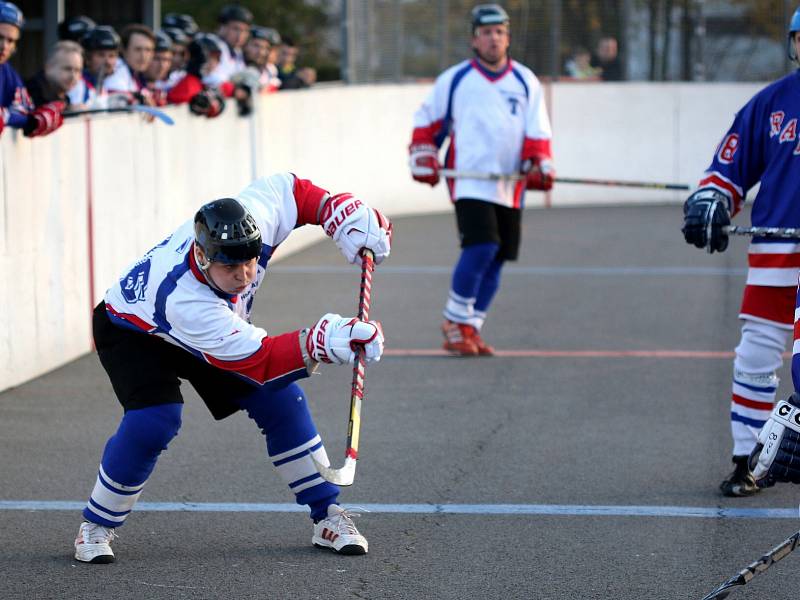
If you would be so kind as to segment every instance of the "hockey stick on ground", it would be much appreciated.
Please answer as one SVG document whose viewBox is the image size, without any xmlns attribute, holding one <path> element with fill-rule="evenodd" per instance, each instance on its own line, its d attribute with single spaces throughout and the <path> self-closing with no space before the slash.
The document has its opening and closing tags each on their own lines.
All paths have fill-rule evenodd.
<svg viewBox="0 0 800 600">
<path fill-rule="evenodd" d="M 703 600 L 720 600 L 727 597 L 732 591 L 732 587 L 746 585 L 752 578 L 768 569 L 773 564 L 777 562 L 796 549 L 800 543 L 800 530 L 774 548 L 764 555 L 758 560 L 747 566 L 734 576 L 722 584 L 708 595 L 703 598 Z"/>
<path fill-rule="evenodd" d="M 581 184 L 592 185 L 656 189 L 675 190 L 690 190 L 689 186 L 682 184 L 646 182 L 611 180 L 567 178 L 556 177 L 554 182 L 561 183 Z M 525 175 L 521 174 L 506 174 L 460 171 L 449 169 L 440 169 L 439 173 L 445 177 L 488 180 L 496 181 L 501 180 L 513 181 L 525 179 Z"/>
<path fill-rule="evenodd" d="M 317 469 L 322 477 L 329 482 L 342 486 L 350 486 L 354 480 L 359 443 L 361 403 L 364 393 L 365 361 L 363 349 L 356 347 L 351 390 L 351 397 L 347 444 L 344 464 L 339 470 L 322 464 L 315 459 L 313 454 L 309 453 Z M 374 253 L 365 247 L 362 251 L 362 262 L 358 314 L 358 320 L 368 321 L 371 298 L 372 273 L 374 269 Z"/>
<path fill-rule="evenodd" d="M 94 114 L 113 113 L 121 113 L 142 112 L 157 118 L 168 125 L 174 125 L 174 120 L 166 113 L 158 109 L 144 105 L 133 104 L 128 106 L 104 108 L 96 108 L 79 111 L 62 113 L 64 118 L 68 118 Z"/>
<path fill-rule="evenodd" d="M 753 236 L 762 237 L 791 238 L 800 238 L 800 228 L 761 227 L 749 227 L 727 226 L 722 229 L 726 234 L 731 235 Z"/>
</svg>

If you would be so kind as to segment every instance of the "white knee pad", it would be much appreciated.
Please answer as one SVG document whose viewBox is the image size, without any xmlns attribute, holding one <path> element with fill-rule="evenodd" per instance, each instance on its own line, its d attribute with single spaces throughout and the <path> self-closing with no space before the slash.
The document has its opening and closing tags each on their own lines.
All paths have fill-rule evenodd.
<svg viewBox="0 0 800 600">
<path fill-rule="evenodd" d="M 777 385 L 778 381 L 775 371 L 780 368 L 783 363 L 782 355 L 792 334 L 791 330 L 781 328 L 771 324 L 748 320 L 743 320 L 741 341 L 735 350 L 734 369 L 735 378 L 741 381 L 748 382 L 745 378 L 754 377 L 753 385 Z"/>
</svg>

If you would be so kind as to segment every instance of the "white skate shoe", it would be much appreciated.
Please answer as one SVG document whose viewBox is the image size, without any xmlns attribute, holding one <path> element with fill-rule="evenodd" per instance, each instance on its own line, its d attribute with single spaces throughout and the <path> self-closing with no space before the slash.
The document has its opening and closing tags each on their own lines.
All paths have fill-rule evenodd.
<svg viewBox="0 0 800 600">
<path fill-rule="evenodd" d="M 358 531 L 350 516 L 357 516 L 357 513 L 350 513 L 338 505 L 333 504 L 328 507 L 328 517 L 314 524 L 314 534 L 311 542 L 316 546 L 322 548 L 328 548 L 337 553 L 348 555 L 362 555 L 368 552 L 368 542 Z"/>
<path fill-rule="evenodd" d="M 110 546 L 111 541 L 117 537 L 114 529 L 90 522 L 83 522 L 80 527 L 75 543 L 75 560 L 96 564 L 106 564 L 114 562 L 115 558 L 114 554 Z"/>
</svg>

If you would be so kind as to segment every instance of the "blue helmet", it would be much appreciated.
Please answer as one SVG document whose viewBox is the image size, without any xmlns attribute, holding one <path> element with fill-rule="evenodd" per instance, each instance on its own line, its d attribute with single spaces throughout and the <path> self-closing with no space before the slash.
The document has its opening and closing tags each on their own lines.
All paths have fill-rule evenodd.
<svg viewBox="0 0 800 600">
<path fill-rule="evenodd" d="M 12 24 L 22 31 L 25 21 L 22 12 L 14 3 L 2 1 L 0 4 L 0 23 Z"/>
<path fill-rule="evenodd" d="M 800 30 L 800 7 L 794 12 L 790 22 L 788 37 L 788 50 L 790 59 L 794 60 L 798 59 L 795 46 L 792 39 L 794 34 Z"/>
</svg>

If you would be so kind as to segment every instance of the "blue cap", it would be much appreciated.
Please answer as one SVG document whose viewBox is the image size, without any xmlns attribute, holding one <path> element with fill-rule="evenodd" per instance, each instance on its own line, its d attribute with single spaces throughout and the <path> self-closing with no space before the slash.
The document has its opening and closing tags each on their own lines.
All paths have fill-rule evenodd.
<svg viewBox="0 0 800 600">
<path fill-rule="evenodd" d="M 23 27 L 25 22 L 22 11 L 14 4 L 10 2 L 0 2 L 0 23 L 7 23 L 16 26 L 20 31 Z"/>
</svg>

